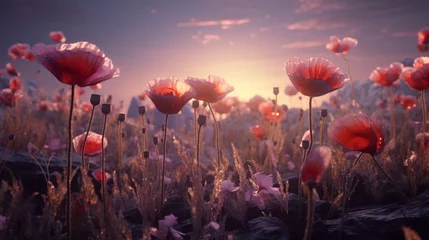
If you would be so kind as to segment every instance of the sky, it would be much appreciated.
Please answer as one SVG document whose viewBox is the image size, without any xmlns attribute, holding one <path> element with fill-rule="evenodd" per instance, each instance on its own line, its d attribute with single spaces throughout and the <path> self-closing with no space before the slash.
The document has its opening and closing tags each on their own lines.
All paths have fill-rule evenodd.
<svg viewBox="0 0 429 240">
<path fill-rule="evenodd" d="M 272 87 L 284 87 L 291 84 L 284 70 L 284 62 L 290 58 L 324 57 L 336 64 L 346 74 L 347 68 L 343 59 L 325 48 L 331 35 L 356 38 L 360 43 L 348 53 L 353 79 L 367 80 L 370 73 L 376 66 L 386 66 L 395 61 L 400 61 L 405 57 L 416 57 L 421 55 L 416 48 L 418 30 L 429 25 L 428 11 L 429 1 L 425 0 L 278 0 L 77 0 L 70 1 L 52 0 L 1 0 L 0 17 L 0 67 L 11 61 L 22 74 L 23 81 L 34 79 L 36 70 L 41 68 L 41 83 L 47 90 L 62 86 L 51 74 L 35 62 L 26 62 L 22 60 L 11 60 L 7 53 L 9 46 L 20 41 L 32 45 L 38 43 L 53 44 L 49 37 L 49 31 L 63 31 L 68 42 L 87 41 L 99 46 L 121 71 L 121 76 L 104 82 L 101 93 L 113 95 L 114 101 L 124 100 L 127 104 L 131 97 L 139 94 L 147 89 L 147 83 L 154 78 L 175 76 L 180 79 L 213 75 L 221 76 L 236 89 L 230 95 L 246 100 L 257 94 L 267 98 L 272 96 Z M 294 105 L 297 101 L 290 103 L 291 98 L 281 95 L 278 102 Z"/>
</svg>

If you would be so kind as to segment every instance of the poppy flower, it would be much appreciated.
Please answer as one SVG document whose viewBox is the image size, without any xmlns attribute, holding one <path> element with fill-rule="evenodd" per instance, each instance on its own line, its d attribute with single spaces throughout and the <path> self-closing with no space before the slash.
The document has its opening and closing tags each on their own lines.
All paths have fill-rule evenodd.
<svg viewBox="0 0 429 240">
<path fill-rule="evenodd" d="M 91 175 L 92 175 L 95 180 L 97 180 L 97 182 L 101 183 L 102 181 L 102 170 L 100 169 L 96 169 L 98 170 L 93 171 Z M 107 172 L 105 172 L 105 182 L 107 182 L 110 178 L 111 180 L 111 174 L 110 174 Z"/>
<path fill-rule="evenodd" d="M 266 131 L 264 127 L 259 125 L 255 125 L 255 126 L 250 127 L 251 132 L 254 138 L 255 136 L 255 138 L 260 140 L 264 139 L 265 135 L 266 135 Z"/>
<path fill-rule="evenodd" d="M 23 96 L 21 91 L 13 91 L 13 90 L 9 88 L 5 88 L 0 91 L 0 104 L 3 105 L 7 106 L 12 107 L 15 102 Z"/>
<path fill-rule="evenodd" d="M 335 120 L 328 126 L 328 136 L 334 141 L 346 148 L 352 151 L 357 151 L 374 155 L 382 152 L 385 144 L 385 133 L 380 124 L 373 119 L 366 115 L 361 113 L 351 113 Z"/>
<path fill-rule="evenodd" d="M 393 85 L 399 78 L 401 74 L 404 67 L 402 63 L 396 62 L 394 63 L 393 63 L 388 67 L 387 68 L 379 67 L 373 70 L 369 77 L 370 80 L 380 85 L 386 86 L 388 87 Z"/>
<path fill-rule="evenodd" d="M 168 240 L 168 236 L 170 233 L 174 240 L 183 240 L 183 237 L 185 234 L 174 229 L 173 227 L 178 224 L 177 219 L 173 214 L 172 214 L 165 216 L 163 220 L 158 221 L 158 228 L 151 228 L 151 235 L 152 235 L 161 240 Z"/>
<path fill-rule="evenodd" d="M 400 104 L 404 107 L 402 108 L 409 110 L 417 106 L 417 101 L 416 97 L 408 95 L 407 96 L 403 96 L 402 95 L 401 100 Z"/>
<path fill-rule="evenodd" d="M 75 85 L 82 87 L 91 86 L 109 79 L 115 77 L 119 76 L 119 69 L 114 67 L 112 62 L 96 45 L 86 42 L 76 42 L 78 43 L 67 44 L 63 43 L 52 45 L 46 45 L 41 43 L 37 44 L 33 47 L 33 53 L 35 54 L 36 60 L 54 75 L 62 83 L 70 85 Z"/>
<path fill-rule="evenodd" d="M 253 175 L 257 186 L 257 192 L 259 192 L 263 191 L 271 194 L 278 195 L 279 193 L 279 189 L 274 187 L 273 186 L 273 179 L 271 173 L 270 175 L 266 175 L 260 172 L 258 172 Z"/>
<path fill-rule="evenodd" d="M 429 63 L 429 57 L 419 57 L 415 59 L 413 64 L 414 68 L 419 69 L 424 68 L 426 64 L 427 66 Z"/>
<path fill-rule="evenodd" d="M 340 108 L 340 97 L 336 96 L 331 96 L 329 99 L 329 103 L 331 104 L 333 108 L 338 109 Z"/>
<path fill-rule="evenodd" d="M 23 58 L 25 55 L 30 49 L 30 45 L 29 45 L 25 43 L 16 43 L 9 47 L 8 52 L 9 56 L 13 59 L 15 60 L 18 59 Z"/>
<path fill-rule="evenodd" d="M 27 51 L 22 58 L 26 60 L 31 62 L 35 60 L 35 56 L 31 51 Z"/>
<path fill-rule="evenodd" d="M 429 27 L 426 27 L 422 29 L 418 32 L 418 44 L 424 45 L 428 45 L 429 43 Z"/>
<path fill-rule="evenodd" d="M 102 87 L 101 83 L 96 84 L 91 86 L 90 85 L 91 89 L 96 90 L 98 90 L 102 88 Z"/>
<path fill-rule="evenodd" d="M 13 90 L 11 91 L 17 91 L 21 89 L 22 83 L 21 85 L 21 80 L 17 77 L 12 77 L 9 82 L 10 88 L 11 89 Z"/>
<path fill-rule="evenodd" d="M 156 109 L 162 113 L 167 114 L 176 114 L 181 111 L 184 106 L 193 98 L 195 97 L 195 93 L 193 89 L 187 84 L 181 81 L 174 77 L 170 78 L 158 78 L 148 83 L 148 88 L 150 89 L 145 91 L 147 95 L 155 105 Z"/>
<path fill-rule="evenodd" d="M 417 47 L 418 51 L 423 52 L 429 51 L 429 45 L 427 44 L 418 44 Z"/>
<path fill-rule="evenodd" d="M 285 95 L 289 96 L 293 96 L 297 94 L 298 92 L 298 90 L 293 86 L 288 85 L 290 86 L 286 86 L 284 90 Z"/>
<path fill-rule="evenodd" d="M 88 157 L 94 157 L 102 153 L 102 135 L 98 134 L 95 133 L 90 131 L 87 138 L 86 145 L 85 143 L 84 155 Z M 86 136 L 86 132 L 82 134 L 77 136 L 73 139 L 73 145 L 76 152 L 76 153 L 81 154 L 85 137 Z M 107 140 L 108 139 L 104 138 L 104 148 L 106 148 L 108 144 Z"/>
<path fill-rule="evenodd" d="M 238 97 L 234 96 L 233 97 L 229 97 L 225 98 L 225 101 L 229 103 L 228 104 L 232 106 L 237 108 L 238 106 L 239 108 L 240 103 L 241 103 Z"/>
<path fill-rule="evenodd" d="M 348 80 L 347 76 L 341 72 L 339 68 L 332 64 L 329 60 L 322 58 L 309 58 L 306 62 L 302 62 L 299 58 L 292 58 L 285 63 L 285 69 L 290 80 L 297 90 L 304 95 L 311 97 L 316 97 L 324 95 L 343 87 Z"/>
<path fill-rule="evenodd" d="M 51 31 L 53 32 L 49 32 L 51 33 L 49 34 L 52 41 L 60 43 L 64 43 L 66 40 L 66 38 L 64 34 L 62 33 L 64 32 L 58 31 Z"/>
<path fill-rule="evenodd" d="M 421 133 L 418 133 L 415 138 L 416 141 L 419 146 L 422 142 L 424 147 L 427 151 L 429 148 L 429 133 L 425 132 Z"/>
<path fill-rule="evenodd" d="M 402 79 L 412 88 L 418 91 L 421 91 L 429 88 L 429 62 L 427 57 L 420 57 L 414 60 L 414 68 L 410 67 L 405 68 L 401 75 L 401 79 Z"/>
<path fill-rule="evenodd" d="M 337 54 L 345 54 L 353 48 L 357 46 L 358 42 L 356 39 L 348 37 L 341 39 L 335 36 L 331 36 L 330 39 L 330 44 L 329 42 L 326 46 L 326 48 Z"/>
<path fill-rule="evenodd" d="M 259 110 L 259 106 L 261 103 L 267 101 L 264 98 L 258 95 L 256 95 L 250 99 L 249 100 L 246 105 L 251 110 L 249 111 L 255 112 Z"/>
<path fill-rule="evenodd" d="M 306 183 L 311 180 L 316 181 L 314 182 L 319 183 L 322 178 L 324 173 L 329 165 L 332 154 L 332 152 L 330 148 L 326 146 L 318 146 L 320 147 L 313 148 L 307 156 L 302 166 L 301 171 L 301 178 L 304 183 Z"/>
<path fill-rule="evenodd" d="M 207 79 L 195 78 L 189 77 L 184 81 L 193 88 L 195 92 L 195 99 L 203 101 L 210 103 L 214 103 L 224 98 L 228 94 L 234 90 L 234 87 L 226 83 L 224 79 L 217 76 L 210 75 Z"/>
<path fill-rule="evenodd" d="M 11 63 L 7 63 L 6 66 L 7 73 L 12 76 L 19 76 L 21 75 Z"/>
<path fill-rule="evenodd" d="M 229 102 L 224 99 L 221 100 L 213 104 L 212 107 L 214 111 L 220 114 L 225 114 L 229 113 L 232 109 L 233 106 L 232 106 L 231 102 Z"/>
<path fill-rule="evenodd" d="M 221 188 L 223 192 L 235 192 L 239 190 L 239 187 L 236 187 L 233 182 L 232 182 L 228 180 L 224 180 L 222 183 Z"/>
<path fill-rule="evenodd" d="M 88 102 L 86 102 L 82 104 L 82 110 L 86 112 L 91 111 L 92 109 L 92 104 Z"/>
<path fill-rule="evenodd" d="M 285 117 L 286 113 L 283 108 L 277 105 L 275 107 L 274 104 L 270 101 L 266 101 L 268 102 L 261 103 L 259 106 L 259 111 L 264 121 L 269 122 L 278 122 L 282 120 Z"/>
</svg>

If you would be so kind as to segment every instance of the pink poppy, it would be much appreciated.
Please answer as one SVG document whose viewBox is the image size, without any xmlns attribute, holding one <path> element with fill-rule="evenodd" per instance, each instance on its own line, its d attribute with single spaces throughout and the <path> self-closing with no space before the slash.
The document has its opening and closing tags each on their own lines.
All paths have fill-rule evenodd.
<svg viewBox="0 0 429 240">
<path fill-rule="evenodd" d="M 273 179 L 271 173 L 270 175 L 266 175 L 260 172 L 258 172 L 253 175 L 255 182 L 257 186 L 257 192 L 265 191 L 266 192 L 277 196 L 279 193 L 279 189 L 274 187 L 273 186 Z"/>
<path fill-rule="evenodd" d="M 309 58 L 306 62 L 302 62 L 299 58 L 292 58 L 285 63 L 285 69 L 290 80 L 297 90 L 304 95 L 311 97 L 316 97 L 324 95 L 343 87 L 348 80 L 347 76 L 341 72 L 339 68 L 332 64 L 329 60 L 322 58 Z"/>
<path fill-rule="evenodd" d="M 404 67 L 402 63 L 396 62 L 391 64 L 388 68 L 377 67 L 377 68 L 373 70 L 369 77 L 370 80 L 373 81 L 378 84 L 389 87 L 393 85 L 399 78 L 401 74 Z"/>
<path fill-rule="evenodd" d="M 84 155 L 88 157 L 94 157 L 102 153 L 102 136 L 93 132 L 90 131 L 86 142 L 84 151 Z M 76 153 L 81 154 L 82 152 L 83 145 L 86 132 L 78 136 L 73 139 L 73 145 Z M 108 143 L 106 138 L 104 138 L 104 148 L 108 147 Z"/>
<path fill-rule="evenodd" d="M 310 180 L 314 180 L 318 184 L 322 178 L 324 173 L 329 165 L 332 154 L 332 152 L 330 148 L 326 146 L 318 146 L 320 147 L 313 148 L 307 156 L 302 166 L 301 171 L 301 178 L 304 183 L 306 183 Z"/>
<path fill-rule="evenodd" d="M 66 38 L 64 34 L 62 33 L 64 32 L 58 31 L 51 31 L 53 32 L 49 32 L 51 33 L 49 34 L 52 41 L 60 43 L 64 43 L 66 40 Z"/>
<path fill-rule="evenodd" d="M 285 110 L 281 107 L 277 105 L 275 107 L 274 104 L 270 101 L 266 101 L 268 102 L 261 103 L 259 106 L 259 111 L 264 121 L 269 122 L 278 122 L 282 120 L 285 116 L 286 114 Z"/>
<path fill-rule="evenodd" d="M 222 183 L 221 188 L 223 192 L 235 192 L 239 190 L 239 187 L 236 187 L 233 182 L 232 182 L 228 180 L 224 180 Z"/>
<path fill-rule="evenodd" d="M 346 148 L 352 151 L 357 151 L 367 153 L 374 155 L 383 151 L 385 144 L 385 133 L 380 123 L 364 114 L 358 113 L 351 113 L 336 119 L 328 126 L 328 134 L 331 139 Z"/>
<path fill-rule="evenodd" d="M 146 90 L 146 94 L 151 100 L 154 104 L 158 111 L 165 114 L 176 114 L 181 111 L 184 106 L 193 98 L 195 97 L 195 91 L 187 84 L 181 81 L 174 77 L 170 78 L 158 78 L 148 83 L 149 90 Z"/>
<path fill-rule="evenodd" d="M 400 103 L 403 107 L 405 109 L 409 110 L 417 106 L 417 101 L 416 97 L 408 95 L 401 97 L 401 101 Z"/>
<path fill-rule="evenodd" d="M 0 104 L 3 105 L 7 106 L 12 107 L 15 102 L 19 99 L 23 97 L 23 95 L 21 91 L 13 91 L 13 90 L 9 88 L 5 88 L 0 91 Z"/>
<path fill-rule="evenodd" d="M 213 104 L 212 107 L 214 111 L 220 114 L 227 114 L 232 110 L 233 104 L 232 106 L 231 102 L 227 101 L 224 99 L 222 99 Z"/>
<path fill-rule="evenodd" d="M 255 125 L 255 126 L 250 127 L 251 132 L 254 138 L 255 137 L 257 139 L 261 140 L 265 138 L 266 134 L 266 131 L 264 127 L 259 125 Z"/>
<path fill-rule="evenodd" d="M 289 96 L 293 96 L 297 94 L 298 92 L 298 90 L 293 86 L 289 86 L 291 85 L 287 86 L 286 86 L 284 91 L 285 95 Z"/>
<path fill-rule="evenodd" d="M 264 98 L 258 95 L 255 95 L 253 98 L 249 99 L 249 100 L 246 105 L 249 107 L 250 111 L 255 112 L 259 110 L 259 105 L 267 100 L 264 99 Z"/>
<path fill-rule="evenodd" d="M 86 42 L 78 42 L 76 43 L 68 44 L 62 43 L 54 45 L 45 45 L 41 43 L 37 44 L 33 47 L 33 53 L 35 54 L 36 60 L 54 75 L 62 83 L 70 85 L 77 85 L 81 87 L 91 86 L 109 79 L 115 77 L 119 76 L 119 69 L 114 67 L 112 62 L 96 45 Z"/>
<path fill-rule="evenodd" d="M 158 228 L 151 228 L 151 235 L 152 235 L 161 240 L 168 240 L 168 236 L 170 233 L 174 240 L 183 240 L 183 237 L 185 234 L 174 229 L 173 227 L 178 224 L 177 219 L 173 214 L 172 214 L 165 216 L 163 220 L 158 221 Z"/>
<path fill-rule="evenodd" d="M 92 175 L 95 180 L 97 180 L 100 184 L 102 181 L 102 171 L 101 169 L 97 169 L 97 170 L 92 172 Z M 107 172 L 105 172 L 105 182 L 107 182 L 110 178 L 111 180 L 111 174 L 110 174 Z"/>
<path fill-rule="evenodd" d="M 429 65 L 429 57 L 419 57 L 415 59 L 413 64 L 414 68 L 419 69 L 421 69 L 425 67 L 425 65 Z"/>
<path fill-rule="evenodd" d="M 326 48 L 337 54 L 345 54 L 353 48 L 357 46 L 358 42 L 356 39 L 348 37 L 341 39 L 335 36 L 331 36 L 330 39 L 330 44 L 329 42 L 326 46 Z"/>
<path fill-rule="evenodd" d="M 425 90 L 429 88 L 429 64 L 426 64 L 426 65 L 419 69 L 409 67 L 405 68 L 403 72 L 402 73 L 400 78 L 406 82 L 409 86 L 415 90 L 420 91 Z"/>
<path fill-rule="evenodd" d="M 228 84 L 224 79 L 217 76 L 209 75 L 207 79 L 193 78 L 189 77 L 184 81 L 193 88 L 195 92 L 195 99 L 203 101 L 210 103 L 214 103 L 224 98 L 228 94 L 234 90 L 234 87 Z"/>
<path fill-rule="evenodd" d="M 20 76 L 20 74 L 16 69 L 11 63 L 7 63 L 6 66 L 7 73 L 12 76 Z"/>
<path fill-rule="evenodd" d="M 24 58 L 25 54 L 30 50 L 30 46 L 28 44 L 24 43 L 17 43 L 9 47 L 8 52 L 9 56 L 13 59 L 15 60 L 17 59 Z"/>
<path fill-rule="evenodd" d="M 21 89 L 22 83 L 21 85 L 21 80 L 17 77 L 12 77 L 9 82 L 10 88 L 11 89 L 13 90 L 11 91 L 17 91 Z"/>
<path fill-rule="evenodd" d="M 429 43 L 429 27 L 426 27 L 422 29 L 418 32 L 418 44 L 424 45 L 428 45 Z"/>
</svg>

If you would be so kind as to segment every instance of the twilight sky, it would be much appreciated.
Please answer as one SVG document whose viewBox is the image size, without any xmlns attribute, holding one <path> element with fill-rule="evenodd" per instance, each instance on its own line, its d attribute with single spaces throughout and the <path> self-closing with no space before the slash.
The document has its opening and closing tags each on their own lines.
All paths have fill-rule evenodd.
<svg viewBox="0 0 429 240">
<path fill-rule="evenodd" d="M 60 30 L 67 36 L 67 42 L 86 41 L 96 44 L 106 53 L 121 70 L 121 76 L 103 83 L 102 93 L 113 94 L 115 100 L 129 100 L 131 96 L 145 91 L 147 82 L 153 78 L 175 76 L 182 79 L 188 76 L 205 77 L 210 74 L 223 77 L 237 89 L 231 95 L 246 99 L 256 94 L 266 97 L 271 96 L 273 86 L 283 88 L 290 83 L 284 71 L 284 61 L 295 56 L 305 59 L 312 56 L 326 57 L 346 72 L 346 66 L 342 58 L 324 48 L 331 35 L 355 37 L 359 40 L 358 46 L 348 54 L 354 79 L 366 80 L 373 68 L 386 65 L 404 58 L 420 56 L 416 46 L 418 30 L 429 25 L 428 11 L 429 1 L 425 0 L 263 0 L 77 0 L 70 1 L 52 0 L 1 0 L 0 15 L 0 67 L 12 60 L 7 54 L 8 46 L 18 42 L 24 42 L 33 45 L 38 42 L 51 43 L 48 32 Z M 23 81 L 34 79 L 34 74 L 39 65 L 21 60 L 11 61 L 22 74 Z M 49 89 L 60 85 L 51 74 L 42 68 L 42 83 Z M 282 103 L 287 103 L 288 99 L 283 95 L 278 99 Z"/>
</svg>

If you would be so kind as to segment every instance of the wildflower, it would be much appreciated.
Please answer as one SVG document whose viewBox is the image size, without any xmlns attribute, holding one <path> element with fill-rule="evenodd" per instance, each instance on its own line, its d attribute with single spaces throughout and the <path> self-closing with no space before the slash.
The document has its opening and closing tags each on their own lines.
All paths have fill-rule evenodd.
<svg viewBox="0 0 429 240">
<path fill-rule="evenodd" d="M 96 169 L 98 170 L 93 171 L 91 175 L 92 175 L 92 177 L 100 183 L 102 182 L 102 173 L 101 169 Z M 107 172 L 105 172 L 105 182 L 107 182 L 110 178 L 111 180 L 111 174 L 110 174 Z"/>
<path fill-rule="evenodd" d="M 62 33 L 64 32 L 58 31 L 51 31 L 53 32 L 49 32 L 51 33 L 49 34 L 52 41 L 60 43 L 64 43 L 66 40 L 66 38 L 64 34 Z"/>
<path fill-rule="evenodd" d="M 279 193 L 279 189 L 277 188 L 272 187 L 273 185 L 273 179 L 271 174 L 269 175 L 262 174 L 261 172 L 258 172 L 253 175 L 254 176 L 257 187 L 257 191 L 258 193 L 262 191 L 275 195 L 278 195 Z"/>
<path fill-rule="evenodd" d="M 414 96 L 406 95 L 407 96 L 403 96 L 402 95 L 401 100 L 400 104 L 404 107 L 402 108 L 409 110 L 415 107 L 416 107 L 417 103 L 417 101 L 415 97 Z"/>
<path fill-rule="evenodd" d="M 415 59 L 413 67 L 415 68 L 409 67 L 405 68 L 402 73 L 400 77 L 403 80 L 412 88 L 415 90 L 419 91 L 424 90 L 429 88 L 429 58 L 427 57 L 422 57 Z"/>
<path fill-rule="evenodd" d="M 265 138 L 266 134 L 266 131 L 264 127 L 259 125 L 255 125 L 255 126 L 250 127 L 250 130 L 254 138 L 255 137 L 257 139 L 261 140 Z"/>
<path fill-rule="evenodd" d="M 18 77 L 12 77 L 9 82 L 10 88 L 12 91 L 16 91 L 20 90 L 22 85 L 21 82 L 20 78 Z"/>
<path fill-rule="evenodd" d="M 6 70 L 9 75 L 14 76 L 19 76 L 21 75 L 11 63 L 7 63 L 6 66 Z"/>
<path fill-rule="evenodd" d="M 301 178 L 304 183 L 307 183 L 310 179 L 318 183 L 319 183 L 324 173 L 329 165 L 332 154 L 331 148 L 324 146 L 318 146 L 320 147 L 313 148 L 307 156 L 302 166 L 301 171 Z"/>
<path fill-rule="evenodd" d="M 326 48 L 337 54 L 345 54 L 353 48 L 357 46 L 358 42 L 356 39 L 348 37 L 342 38 L 344 39 L 339 39 L 339 38 L 335 36 L 331 36 L 330 39 L 331 42 L 326 45 Z"/>
<path fill-rule="evenodd" d="M 102 136 L 93 132 L 90 131 L 86 142 L 84 151 L 84 155 L 88 157 L 94 157 L 100 154 L 101 154 L 102 150 Z M 80 135 L 79 135 L 73 139 L 73 145 L 76 152 L 76 153 L 81 154 L 83 146 L 84 139 L 86 135 L 86 132 Z M 107 139 L 104 138 L 104 148 L 106 148 L 108 144 Z"/>
<path fill-rule="evenodd" d="M 223 99 L 219 101 L 218 101 L 212 105 L 213 110 L 218 113 L 221 114 L 228 114 L 232 109 L 233 105 L 229 102 L 224 99 Z"/>
<path fill-rule="evenodd" d="M 9 56 L 13 59 L 15 60 L 18 59 L 23 58 L 25 55 L 30 49 L 30 48 L 29 44 L 23 43 L 16 43 L 9 47 L 8 52 Z"/>
<path fill-rule="evenodd" d="M 21 91 L 13 91 L 13 90 L 9 88 L 5 88 L 0 91 L 0 105 L 4 105 L 7 106 L 12 107 L 15 102 L 21 98 L 22 98 L 23 95 Z"/>
<path fill-rule="evenodd" d="M 232 182 L 228 180 L 224 180 L 222 183 L 221 188 L 223 192 L 235 192 L 239 190 L 239 187 L 235 187 L 233 182 Z"/>
<path fill-rule="evenodd" d="M 375 82 L 376 83 L 387 87 L 391 86 L 399 79 L 400 75 L 401 74 L 404 67 L 402 63 L 396 62 L 390 65 L 390 66 L 386 68 L 378 67 L 372 71 L 372 72 L 369 77 L 370 80 Z"/>
<path fill-rule="evenodd" d="M 173 214 L 172 214 L 165 216 L 163 220 L 158 221 L 158 228 L 151 228 L 151 234 L 161 240 L 167 240 L 168 235 L 171 234 L 174 240 L 183 240 L 183 237 L 185 234 L 174 229 L 173 227 L 178 224 L 177 219 Z"/>
<path fill-rule="evenodd" d="M 210 103 L 214 103 L 224 98 L 228 94 L 234 90 L 234 87 L 226 83 L 224 79 L 217 76 L 209 75 L 207 79 L 193 78 L 189 77 L 184 81 L 193 88 L 195 92 L 195 99 L 203 101 Z"/>
<path fill-rule="evenodd" d="M 278 122 L 282 120 L 285 116 L 286 114 L 285 110 L 281 107 L 277 105 L 275 107 L 274 104 L 270 101 L 266 101 L 268 102 L 261 103 L 259 106 L 259 111 L 264 121 L 269 122 Z"/>
</svg>

